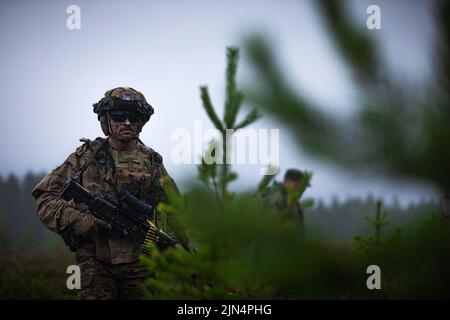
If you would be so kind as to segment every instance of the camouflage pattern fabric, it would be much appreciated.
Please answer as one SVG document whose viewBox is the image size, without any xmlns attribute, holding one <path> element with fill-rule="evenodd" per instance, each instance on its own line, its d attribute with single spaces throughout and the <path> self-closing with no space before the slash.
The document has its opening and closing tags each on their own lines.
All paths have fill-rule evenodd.
<svg viewBox="0 0 450 320">
<path fill-rule="evenodd" d="M 92 257 L 84 257 L 79 263 L 81 274 L 81 289 L 79 290 L 78 297 L 79 300 L 113 300 L 117 299 L 126 300 L 138 300 L 142 298 L 139 286 L 144 282 L 146 278 L 152 276 L 151 272 L 143 265 L 138 261 L 121 264 L 111 264 L 100 261 Z"/>
<path fill-rule="evenodd" d="M 94 141 L 87 141 L 66 159 L 63 164 L 57 167 L 38 184 L 32 192 L 36 201 L 38 214 L 42 222 L 51 230 L 61 235 L 71 250 L 76 252 L 76 256 L 79 261 L 87 257 L 94 257 L 98 260 L 112 265 L 136 262 L 141 251 L 130 240 L 114 230 L 99 230 L 94 236 L 86 238 L 80 237 L 74 231 L 74 224 L 80 213 L 90 214 L 85 204 L 57 200 L 58 195 L 68 178 L 74 175 L 79 168 L 93 157 L 95 150 L 99 148 L 104 139 L 98 138 Z M 160 179 L 166 177 L 177 187 L 168 174 L 162 162 L 162 156 L 139 141 L 135 149 L 129 152 L 118 152 L 111 149 L 108 144 L 96 154 L 95 160 L 80 177 L 77 181 L 92 193 L 115 200 L 122 189 L 126 189 L 134 195 L 144 201 L 155 205 L 160 202 L 165 200 L 165 194 L 160 183 Z M 164 219 L 158 218 L 156 224 L 167 232 L 172 232 Z M 181 240 L 186 242 L 187 238 L 183 236 Z"/>
</svg>

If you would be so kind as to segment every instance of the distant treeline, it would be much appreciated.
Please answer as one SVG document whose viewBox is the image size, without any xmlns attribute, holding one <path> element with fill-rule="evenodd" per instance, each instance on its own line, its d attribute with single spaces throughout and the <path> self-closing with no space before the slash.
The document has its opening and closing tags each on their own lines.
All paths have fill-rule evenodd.
<svg viewBox="0 0 450 320">
<path fill-rule="evenodd" d="M 311 230 L 317 231 L 323 236 L 332 238 L 346 242 L 351 242 L 355 235 L 367 235 L 373 233 L 373 226 L 366 221 L 365 216 L 373 218 L 375 214 L 376 203 L 378 199 L 369 194 L 365 199 L 357 198 L 349 198 L 344 201 L 339 201 L 335 198 L 329 205 L 325 205 L 322 201 L 319 201 L 316 206 L 305 210 L 305 224 Z M 389 232 L 399 225 L 405 230 L 416 222 L 421 221 L 429 217 L 434 212 L 438 212 L 438 204 L 430 200 L 426 201 L 423 200 L 416 204 L 411 204 L 407 207 L 401 206 L 399 202 L 394 200 L 392 204 L 386 205 L 382 204 L 382 212 L 387 211 L 388 213 L 386 218 L 389 223 L 382 231 Z"/>
<path fill-rule="evenodd" d="M 45 228 L 38 217 L 34 199 L 31 194 L 32 190 L 43 177 L 43 174 L 39 174 L 27 173 L 22 179 L 13 174 L 6 177 L 0 176 L 0 241 L 3 246 L 9 246 L 24 245 L 33 247 L 36 246 L 47 245 L 60 242 L 59 237 Z"/>
<path fill-rule="evenodd" d="M 39 246 L 62 243 L 58 236 L 46 229 L 41 222 L 36 212 L 35 202 L 31 194 L 32 190 L 44 175 L 28 173 L 22 179 L 13 174 L 6 177 L 0 176 L 0 242 L 2 246 L 13 245 Z M 369 196 L 364 199 L 354 198 L 343 201 L 333 200 L 329 206 L 320 201 L 313 207 L 305 210 L 305 222 L 307 229 L 317 231 L 324 236 L 347 242 L 351 241 L 355 234 L 369 234 L 373 228 L 364 220 L 364 215 L 372 216 L 375 209 L 376 198 Z M 432 202 L 424 202 L 404 208 L 395 202 L 388 206 L 382 207 L 389 212 L 387 219 L 391 224 L 385 229 L 388 230 L 398 224 L 404 226 L 411 222 L 424 218 L 432 212 L 438 206 Z"/>
</svg>

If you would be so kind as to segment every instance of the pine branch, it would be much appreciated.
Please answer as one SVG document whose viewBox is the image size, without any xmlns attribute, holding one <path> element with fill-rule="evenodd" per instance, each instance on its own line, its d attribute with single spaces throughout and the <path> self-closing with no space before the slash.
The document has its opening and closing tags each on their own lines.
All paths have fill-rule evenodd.
<svg viewBox="0 0 450 320">
<path fill-rule="evenodd" d="M 264 191 L 270 183 L 275 177 L 277 175 L 264 175 L 260 182 L 259 182 L 257 190 L 257 193 L 260 193 Z"/>
<path fill-rule="evenodd" d="M 238 111 L 237 101 L 238 99 L 238 94 L 236 86 L 236 79 L 237 65 L 239 57 L 239 49 L 235 47 L 228 47 L 227 50 L 227 59 L 226 82 L 226 98 L 224 112 L 224 116 L 225 124 L 228 128 L 232 128 L 234 120 Z"/>
<path fill-rule="evenodd" d="M 236 92 L 235 101 L 233 105 L 231 116 L 231 119 L 230 117 L 228 128 L 232 128 L 234 126 L 238 112 L 240 111 L 241 107 L 243 101 L 245 96 L 244 93 L 238 90 Z"/>
<path fill-rule="evenodd" d="M 202 86 L 201 88 L 200 86 L 201 93 L 201 97 L 203 104 L 203 106 L 210 119 L 218 130 L 223 131 L 223 126 L 216 113 L 210 99 L 207 87 L 206 86 Z"/>
<path fill-rule="evenodd" d="M 307 188 L 312 184 L 310 184 L 312 177 L 313 173 L 310 171 L 304 171 L 303 173 L 304 175 L 302 179 L 301 178 L 300 189 L 300 193 L 298 198 L 299 200 Z"/>
<path fill-rule="evenodd" d="M 316 2 L 324 18 L 324 22 L 327 24 L 329 32 L 332 36 L 336 46 L 345 60 L 352 68 L 358 81 L 362 80 L 365 83 L 377 82 L 379 66 L 379 60 L 374 43 L 365 30 L 355 26 L 350 22 L 346 13 L 346 3 L 340 0 L 320 0 Z"/>
<path fill-rule="evenodd" d="M 300 206 L 302 209 L 306 209 L 311 207 L 315 205 L 315 199 L 313 198 L 308 198 L 303 201 L 301 201 Z"/>
<path fill-rule="evenodd" d="M 247 126 L 252 123 L 259 119 L 261 116 L 257 109 L 255 108 L 253 108 L 246 116 L 243 121 L 242 120 L 239 124 L 238 123 L 234 129 L 235 130 L 237 130 Z"/>
</svg>

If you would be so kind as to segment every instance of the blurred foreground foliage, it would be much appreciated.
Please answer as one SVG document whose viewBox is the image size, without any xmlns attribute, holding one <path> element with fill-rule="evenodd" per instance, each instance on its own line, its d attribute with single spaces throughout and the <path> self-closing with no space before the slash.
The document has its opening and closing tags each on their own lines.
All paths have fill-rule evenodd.
<svg viewBox="0 0 450 320">
<path fill-rule="evenodd" d="M 286 219 L 280 214 L 264 206 L 258 194 L 271 180 L 264 177 L 255 191 L 237 194 L 219 193 L 210 187 L 219 168 L 223 170 L 220 164 L 209 165 L 204 162 L 199 166 L 199 176 L 207 188 L 192 188 L 182 196 L 167 188 L 169 203 L 159 205 L 159 210 L 175 219 L 180 219 L 180 225 L 186 226 L 195 250 L 191 254 L 176 247 L 160 253 L 154 246 L 152 258 L 142 256 L 142 260 L 155 275 L 148 279 L 142 289 L 147 299 L 295 299 L 299 298 L 338 299 L 386 299 L 450 297 L 450 277 L 448 251 L 450 247 L 449 217 L 437 212 L 423 212 L 422 219 L 403 229 L 398 227 L 388 232 L 381 232 L 388 224 L 389 213 L 382 209 L 381 200 L 374 204 L 375 213 L 374 217 L 365 216 L 365 220 L 372 229 L 374 234 L 355 236 L 351 246 L 337 242 L 307 229 L 305 238 L 295 223 Z M 305 128 L 317 126 L 315 115 L 290 96 L 286 95 L 267 101 L 278 102 L 277 114 L 287 117 L 299 115 L 294 127 L 305 133 Z M 375 264 L 381 268 L 381 280 L 382 290 L 369 290 L 365 282 L 369 276 L 366 272 L 368 266 Z M 333 152 L 321 141 L 311 143 L 320 150 Z M 271 78 L 272 93 L 285 88 Z M 212 117 L 210 108 L 208 114 L 214 124 L 218 121 L 218 117 Z M 227 190 L 228 180 L 221 180 L 225 185 L 221 190 Z M 270 67 L 270 60 L 260 66 Z M 314 136 L 301 136 L 305 139 L 318 138 Z M 332 129 L 324 126 L 323 134 Z M 362 220 L 364 212 L 359 212 Z"/>
<path fill-rule="evenodd" d="M 406 176 L 428 182 L 439 188 L 442 193 L 450 196 L 450 171 L 448 167 L 450 160 L 450 18 L 450 1 L 442 0 L 434 2 L 434 16 L 437 38 L 433 48 L 431 65 L 433 71 L 430 77 L 419 86 L 408 83 L 407 79 L 399 79 L 389 70 L 388 65 L 383 59 L 378 45 L 372 36 L 374 32 L 354 22 L 349 13 L 348 2 L 337 0 L 319 0 L 315 3 L 338 56 L 352 77 L 357 97 L 353 114 L 346 119 L 336 116 L 332 106 L 327 106 L 328 112 L 321 109 L 313 102 L 306 98 L 296 86 L 288 81 L 276 58 L 276 51 L 264 36 L 256 35 L 248 39 L 245 49 L 257 78 L 246 94 L 253 103 L 285 125 L 291 131 L 298 142 L 296 146 L 306 153 L 352 170 L 359 169 L 375 169 L 391 177 Z"/>
<path fill-rule="evenodd" d="M 152 259 L 142 258 L 156 276 L 148 280 L 144 289 L 147 298 L 167 299 L 308 298 L 450 298 L 449 251 L 450 247 L 449 216 L 437 211 L 424 211 L 421 220 L 383 232 L 389 225 L 390 213 L 382 209 L 381 201 L 373 205 L 374 216 L 366 216 L 366 221 L 373 230 L 373 234 L 355 236 L 352 246 L 341 245 L 308 229 L 303 239 L 295 225 L 262 206 L 255 193 L 239 194 L 220 202 L 211 191 L 193 188 L 180 198 L 171 197 L 169 205 L 164 205 L 161 209 L 179 216 L 189 228 L 194 244 L 199 249 L 191 254 L 175 249 L 156 254 Z M 440 38 L 435 51 L 435 77 L 424 90 L 418 90 L 391 79 L 374 40 L 368 34 L 368 29 L 360 30 L 354 25 L 346 12 L 346 4 L 337 0 L 321 0 L 316 3 L 338 52 L 354 77 L 356 87 L 359 91 L 356 111 L 351 118 L 343 120 L 321 110 L 293 89 L 277 64 L 272 48 L 262 36 L 251 37 L 246 46 L 249 59 L 258 75 L 254 88 L 246 94 L 254 104 L 278 119 L 294 133 L 298 146 L 311 155 L 328 160 L 333 164 L 355 169 L 376 168 L 392 176 L 408 176 L 426 181 L 438 187 L 444 194 L 450 192 L 450 127 L 449 88 L 450 78 L 448 1 L 440 1 L 436 21 Z M 368 266 L 374 264 L 381 268 L 381 290 L 368 290 L 366 283 Z M 209 170 L 207 164 L 202 164 L 200 178 L 208 182 L 208 172 L 215 173 L 216 167 Z M 211 117 L 210 109 L 208 114 L 214 124 L 219 125 L 217 117 Z M 262 190 L 270 179 L 266 178 L 259 185 Z"/>
<path fill-rule="evenodd" d="M 448 218 L 437 213 L 426 215 L 407 232 L 397 227 L 392 232 L 380 234 L 375 227 L 373 235 L 356 236 L 351 247 L 308 232 L 305 240 L 301 235 L 298 226 L 262 206 L 261 202 L 251 194 L 239 194 L 223 207 L 218 205 L 212 192 L 200 188 L 191 190 L 183 196 L 171 199 L 172 206 L 165 205 L 163 209 L 174 212 L 190 227 L 190 233 L 194 246 L 198 249 L 191 254 L 177 248 L 155 253 L 152 258 L 141 257 L 143 261 L 156 275 L 146 281 L 144 291 L 147 299 L 284 299 L 307 298 L 329 299 L 418 298 L 437 298 L 450 297 L 450 274 L 449 269 L 450 231 Z M 366 272 L 367 267 L 373 264 L 380 266 L 382 290 L 367 290 L 366 281 L 369 276 Z"/>
<path fill-rule="evenodd" d="M 224 208 L 219 205 L 212 190 L 193 189 L 180 198 L 171 197 L 171 204 L 162 207 L 170 214 L 181 214 L 181 219 L 187 223 L 193 243 L 200 250 L 190 255 L 181 250 L 169 250 L 151 260 L 149 267 L 157 273 L 157 279 L 149 279 L 147 298 L 209 298 L 223 296 L 227 298 L 254 297 L 329 297 L 342 298 L 351 297 L 344 282 L 329 286 L 326 278 L 319 281 L 305 279 L 304 290 L 300 292 L 295 291 L 301 282 L 293 283 L 287 277 L 280 282 L 288 284 L 288 288 L 277 288 L 279 278 L 304 270 L 305 274 L 296 275 L 293 281 L 301 281 L 315 270 L 311 265 L 316 262 L 318 270 L 325 268 L 324 275 L 328 273 L 334 280 L 332 264 L 324 260 L 336 259 L 333 265 L 342 270 L 349 262 L 352 271 L 345 271 L 355 280 L 356 289 L 361 295 L 370 294 L 365 287 L 366 275 L 364 271 L 367 266 L 361 261 L 357 262 L 351 245 L 354 234 L 361 234 L 356 246 L 362 253 L 372 246 L 372 226 L 364 220 L 363 215 L 370 215 L 377 203 L 373 197 L 349 199 L 345 201 L 334 200 L 328 205 L 319 200 L 316 206 L 305 210 L 306 238 L 303 245 L 294 226 L 261 206 L 253 191 L 247 194 L 240 194 Z M 0 187 L 5 193 L 0 198 L 0 299 L 73 299 L 76 293 L 66 289 L 67 266 L 76 263 L 74 255 L 64 245 L 63 241 L 44 227 L 40 222 L 31 199 L 31 189 L 41 176 L 29 174 L 21 179 L 12 175 L 6 179 L 0 178 Z M 390 234 L 395 234 L 395 225 L 401 225 L 409 240 L 435 206 L 434 202 L 423 203 L 403 208 L 394 203 L 387 207 L 389 224 L 382 231 L 382 240 Z M 314 255 L 304 267 L 297 266 L 308 258 L 308 254 Z M 406 265 L 420 260 L 418 255 L 414 260 L 403 261 Z M 290 260 L 292 250 L 300 261 Z M 268 265 L 264 260 L 263 251 L 267 252 Z M 278 268 L 277 272 L 271 275 L 272 268 Z M 10 184 L 17 187 L 13 194 Z M 274 239 L 274 235 L 281 236 L 286 238 Z M 408 251 L 413 254 L 414 246 Z"/>
</svg>

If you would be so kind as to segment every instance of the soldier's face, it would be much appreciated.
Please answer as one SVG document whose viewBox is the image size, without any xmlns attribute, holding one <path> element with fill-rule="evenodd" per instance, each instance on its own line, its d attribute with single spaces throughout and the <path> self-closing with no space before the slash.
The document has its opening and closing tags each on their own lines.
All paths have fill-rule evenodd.
<svg viewBox="0 0 450 320">
<path fill-rule="evenodd" d="M 133 113 L 117 112 L 109 113 L 108 116 L 110 127 L 110 134 L 112 137 L 122 141 L 129 141 L 133 139 L 137 139 L 141 130 L 143 126 L 143 122 L 141 118 L 137 114 Z"/>
</svg>

